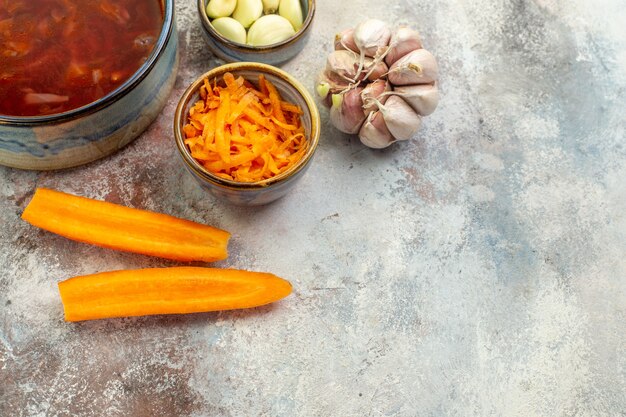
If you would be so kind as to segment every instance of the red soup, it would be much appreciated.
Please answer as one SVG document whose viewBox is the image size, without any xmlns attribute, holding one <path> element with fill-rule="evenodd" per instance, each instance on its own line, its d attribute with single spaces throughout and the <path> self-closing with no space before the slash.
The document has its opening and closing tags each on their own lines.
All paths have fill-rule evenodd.
<svg viewBox="0 0 626 417">
<path fill-rule="evenodd" d="M 149 56 L 159 36 L 163 20 L 162 0 L 0 0 L 0 115 L 19 116 L 32 116 L 59 113 L 80 107 L 99 99 L 118 87 L 136 72 Z"/>
</svg>

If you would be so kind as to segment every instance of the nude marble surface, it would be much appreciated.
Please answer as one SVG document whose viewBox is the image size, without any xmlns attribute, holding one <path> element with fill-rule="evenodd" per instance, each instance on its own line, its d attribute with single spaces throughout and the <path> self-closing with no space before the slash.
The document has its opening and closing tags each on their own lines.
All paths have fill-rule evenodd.
<svg viewBox="0 0 626 417">
<path fill-rule="evenodd" d="M 162 114 L 139 139 L 112 156 L 85 166 L 61 172 L 29 172 L 0 167 L 0 415 L 5 416 L 590 416 L 626 416 L 626 70 L 626 5 L 622 0 L 446 1 L 343 2 L 318 0 L 312 36 L 302 53 L 282 66 L 312 90 L 335 33 L 369 16 L 417 28 L 440 63 L 442 99 L 436 113 L 425 119 L 418 137 L 380 152 L 364 148 L 357 139 L 334 130 L 322 108 L 322 138 L 313 164 L 296 189 L 281 201 L 259 208 L 231 207 L 208 196 L 183 169 L 172 136 L 172 116 L 179 97 L 192 79 L 220 63 L 203 44 L 193 1 L 176 2 L 181 61 L 176 85 Z M 213 266 L 273 272 L 293 282 L 295 293 L 275 305 L 244 311 L 65 323 L 56 283 L 69 277 L 109 270 L 179 265 L 173 262 L 76 243 L 28 225 L 18 218 L 38 185 L 170 214 L 231 230 L 230 258 Z"/>
</svg>

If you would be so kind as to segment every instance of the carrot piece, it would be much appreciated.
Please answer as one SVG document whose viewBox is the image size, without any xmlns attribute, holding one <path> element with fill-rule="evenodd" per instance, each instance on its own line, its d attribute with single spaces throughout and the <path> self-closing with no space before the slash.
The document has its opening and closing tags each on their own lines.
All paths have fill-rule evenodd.
<svg viewBox="0 0 626 417">
<path fill-rule="evenodd" d="M 197 129 L 191 124 L 186 124 L 183 128 L 184 134 L 185 132 L 186 137 L 194 137 L 198 135 L 198 129 Z"/>
<path fill-rule="evenodd" d="M 247 107 L 242 113 L 249 117 L 251 121 L 269 130 L 273 128 L 270 120 L 265 117 L 257 110 L 251 107 Z"/>
<path fill-rule="evenodd" d="M 230 93 L 235 93 L 238 88 L 237 82 L 232 74 L 233 73 L 227 73 L 223 75 L 224 82 L 225 82 Z"/>
<path fill-rule="evenodd" d="M 250 105 L 254 99 L 254 96 L 250 93 L 243 95 L 231 112 L 231 113 L 227 121 L 231 125 L 236 119 L 240 117 L 244 109 Z"/>
<path fill-rule="evenodd" d="M 227 255 L 227 246 L 230 236 L 228 232 L 205 225 L 163 214 L 132 208 L 43 188 L 37 188 L 32 199 L 22 214 L 22 219 L 35 226 L 71 239 L 108 248 L 183 261 L 195 260 L 209 262 L 226 259 Z"/>
<path fill-rule="evenodd" d="M 303 113 L 302 109 L 297 105 L 292 104 L 284 101 L 281 101 L 280 105 L 282 110 L 287 112 L 294 113 L 298 115 L 302 115 Z"/>
<path fill-rule="evenodd" d="M 259 80 L 259 89 L 262 94 L 266 97 L 269 97 L 269 91 L 267 87 L 266 80 L 265 76 L 262 74 L 260 74 L 258 78 Z"/>
<path fill-rule="evenodd" d="M 285 124 L 286 120 L 281 108 L 281 103 L 280 96 L 274 85 L 267 81 L 266 80 L 265 85 L 268 90 L 270 102 L 272 109 L 272 113 L 276 119 Z"/>
<path fill-rule="evenodd" d="M 284 122 L 279 121 L 279 120 L 274 117 L 271 117 L 271 120 L 278 126 L 283 129 L 288 130 L 295 130 L 299 127 L 296 125 L 290 125 Z"/>
<path fill-rule="evenodd" d="M 272 274 L 239 270 L 193 267 L 171 267 L 113 271 L 71 278 L 58 284 L 66 320 L 71 322 L 107 318 L 164 314 L 181 314 L 249 308 L 268 304 L 279 300 L 291 294 L 292 287 L 289 282 Z"/>
<path fill-rule="evenodd" d="M 230 143 L 227 143 L 227 139 L 224 130 L 225 126 L 224 126 L 228 112 L 230 111 L 230 96 L 227 91 L 223 91 L 220 95 L 223 101 L 220 104 L 217 110 L 216 118 L 215 141 L 219 155 L 224 161 L 228 162 L 230 159 Z"/>
</svg>

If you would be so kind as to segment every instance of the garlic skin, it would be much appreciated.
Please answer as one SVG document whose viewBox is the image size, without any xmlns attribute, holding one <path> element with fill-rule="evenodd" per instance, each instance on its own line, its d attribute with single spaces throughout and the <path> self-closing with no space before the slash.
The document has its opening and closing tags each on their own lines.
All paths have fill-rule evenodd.
<svg viewBox="0 0 626 417">
<path fill-rule="evenodd" d="M 339 77 L 349 82 L 355 82 L 358 66 L 358 59 L 356 55 L 347 50 L 337 50 L 330 53 L 327 58 L 326 67 L 326 71 L 334 73 Z"/>
<path fill-rule="evenodd" d="M 375 19 L 368 19 L 356 26 L 354 30 L 354 41 L 361 53 L 368 57 L 375 57 L 384 51 L 389 43 L 391 35 L 391 31 L 385 22 Z"/>
<path fill-rule="evenodd" d="M 278 14 L 283 17 L 287 19 L 292 25 L 296 32 L 300 29 L 303 23 L 303 14 L 301 5 L 299 0 L 281 0 L 278 9 Z"/>
<path fill-rule="evenodd" d="M 248 28 L 263 15 L 263 4 L 262 0 L 236 0 L 236 7 L 232 15 L 232 19 L 233 18 L 241 23 L 244 28 Z"/>
<path fill-rule="evenodd" d="M 360 49 L 356 45 L 354 38 L 354 29 L 350 28 L 352 29 L 347 29 L 335 35 L 334 48 L 336 50 L 349 50 L 358 53 Z"/>
<path fill-rule="evenodd" d="M 381 78 L 388 73 L 389 69 L 385 62 L 366 57 L 363 62 L 364 62 L 364 69 L 362 70 L 362 74 L 359 78 L 360 81 L 366 79 L 370 81 L 374 81 Z"/>
<path fill-rule="evenodd" d="M 230 17 L 221 17 L 213 20 L 211 24 L 218 33 L 231 41 L 240 43 L 245 45 L 247 35 L 245 29 L 240 22 Z"/>
<path fill-rule="evenodd" d="M 367 79 L 373 81 L 381 77 L 388 72 L 388 66 L 383 62 L 374 60 L 373 58 L 365 57 L 362 62 L 361 70 L 359 73 L 359 65 L 360 59 L 353 52 L 343 49 L 333 51 L 328 55 L 327 60 L 326 71 L 334 73 L 344 80 L 355 83 Z"/>
<path fill-rule="evenodd" d="M 247 35 L 247 44 L 254 46 L 266 46 L 286 40 L 295 34 L 293 27 L 288 20 L 278 15 L 271 14 L 269 15 L 265 15 L 256 20 L 249 29 Z"/>
<path fill-rule="evenodd" d="M 280 0 L 262 0 L 263 6 L 263 13 L 266 14 L 273 14 L 277 12 L 280 2 Z"/>
<path fill-rule="evenodd" d="M 391 67 L 388 74 L 388 78 L 391 83 L 395 85 L 427 84 L 432 83 L 438 79 L 438 65 L 433 55 L 428 51 L 424 49 L 419 49 L 411 52 L 396 61 Z"/>
<path fill-rule="evenodd" d="M 359 131 L 359 139 L 365 146 L 376 149 L 386 148 L 396 141 L 385 124 L 382 115 L 380 111 L 375 111 L 377 112 L 370 113 L 365 122 Z"/>
<path fill-rule="evenodd" d="M 383 94 L 391 89 L 390 85 L 387 81 L 382 79 L 378 79 L 364 87 L 361 93 L 361 97 L 363 102 L 363 109 L 366 115 L 368 115 L 372 112 L 379 110 L 374 100 L 378 100 L 380 102 L 384 104 L 388 97 L 389 96 Z"/>
<path fill-rule="evenodd" d="M 345 133 L 354 134 L 358 132 L 366 117 L 362 107 L 363 103 L 360 94 L 363 88 L 357 87 L 344 93 L 332 95 L 332 105 L 330 111 L 330 118 L 332 123 L 336 128 Z"/>
<path fill-rule="evenodd" d="M 406 26 L 401 26 L 393 32 L 390 39 L 389 48 L 385 57 L 386 64 L 390 66 L 399 59 L 414 50 L 422 49 L 422 45 L 421 38 L 418 32 Z"/>
<path fill-rule="evenodd" d="M 233 12 L 237 4 L 237 0 L 210 0 L 206 7 L 206 12 L 208 17 L 212 19 L 230 16 Z"/>
<path fill-rule="evenodd" d="M 421 116 L 416 113 L 403 99 L 398 96 L 390 96 L 384 105 L 375 100 L 386 126 L 395 139 L 401 141 L 411 139 L 421 127 Z"/>
<path fill-rule="evenodd" d="M 393 91 L 388 94 L 402 97 L 406 103 L 410 105 L 416 112 L 423 116 L 428 116 L 434 112 L 439 102 L 439 92 L 437 86 L 434 84 L 420 84 L 416 85 L 396 86 Z"/>
</svg>

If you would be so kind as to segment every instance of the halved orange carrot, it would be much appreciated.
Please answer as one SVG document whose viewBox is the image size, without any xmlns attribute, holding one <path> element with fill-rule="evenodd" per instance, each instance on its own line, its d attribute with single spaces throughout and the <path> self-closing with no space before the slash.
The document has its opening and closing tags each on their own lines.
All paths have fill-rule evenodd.
<svg viewBox="0 0 626 417">
<path fill-rule="evenodd" d="M 32 199 L 22 214 L 22 219 L 35 226 L 71 239 L 108 248 L 183 261 L 195 260 L 208 262 L 225 259 L 227 255 L 227 245 L 231 233 L 216 228 L 167 215 L 128 207 L 78 196 L 43 188 L 37 188 Z"/>
<path fill-rule="evenodd" d="M 164 314 L 180 314 L 249 308 L 268 304 L 283 298 L 291 293 L 292 288 L 289 282 L 272 274 L 239 270 L 192 267 L 171 267 L 107 272 L 71 278 L 58 284 L 64 308 L 66 322 L 118 317 Z"/>
</svg>

